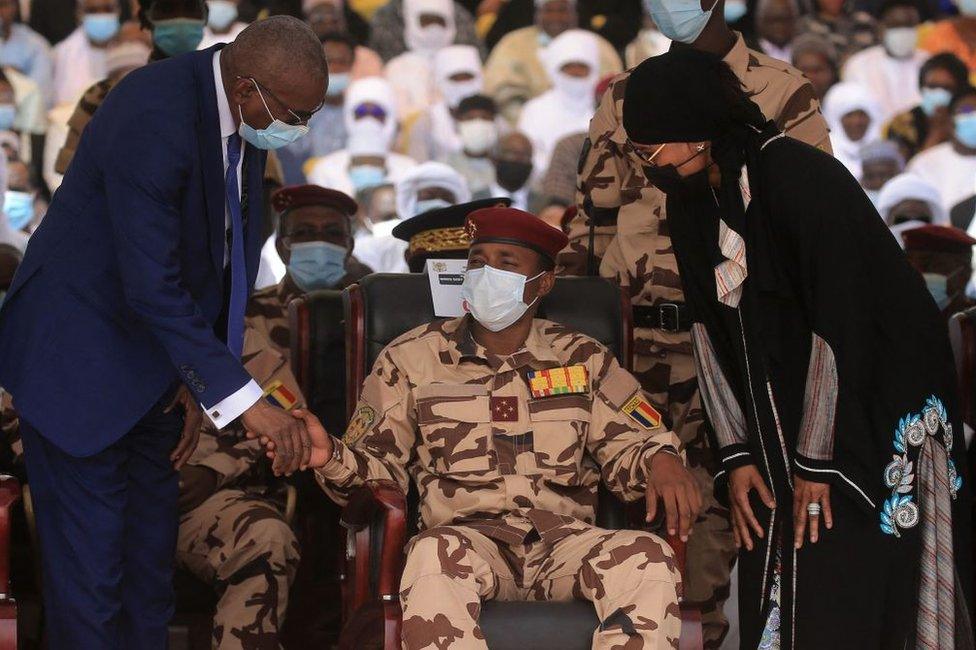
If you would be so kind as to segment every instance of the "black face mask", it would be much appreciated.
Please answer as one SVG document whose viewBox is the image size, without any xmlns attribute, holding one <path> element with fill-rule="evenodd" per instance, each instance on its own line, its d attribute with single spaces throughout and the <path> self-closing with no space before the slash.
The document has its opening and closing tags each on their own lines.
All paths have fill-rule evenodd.
<svg viewBox="0 0 976 650">
<path fill-rule="evenodd" d="M 522 188 L 528 180 L 532 172 L 533 168 L 532 164 L 523 162 L 506 160 L 499 160 L 495 162 L 496 179 L 499 185 L 507 191 L 514 192 Z"/>
<path fill-rule="evenodd" d="M 688 176 L 681 176 L 674 164 L 659 166 L 644 166 L 643 171 L 646 179 L 656 187 L 666 194 L 685 195 L 696 193 L 708 187 L 708 167 Z"/>
</svg>

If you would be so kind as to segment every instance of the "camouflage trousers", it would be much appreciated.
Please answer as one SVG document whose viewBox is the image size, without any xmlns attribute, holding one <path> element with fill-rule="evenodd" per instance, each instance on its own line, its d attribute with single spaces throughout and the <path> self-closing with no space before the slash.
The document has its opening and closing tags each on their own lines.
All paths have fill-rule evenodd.
<svg viewBox="0 0 976 650">
<path fill-rule="evenodd" d="M 687 342 L 687 353 L 664 349 L 638 337 L 636 343 L 635 374 L 656 405 L 667 405 L 673 428 L 685 447 L 689 468 L 698 481 L 704 504 L 687 546 L 687 564 L 685 574 L 685 602 L 697 606 L 702 614 L 704 648 L 719 648 L 730 627 L 722 609 L 730 590 L 730 573 L 736 554 L 731 528 L 729 511 L 713 497 L 712 457 L 707 435 L 690 338 Z"/>
<path fill-rule="evenodd" d="M 571 532 L 549 544 L 542 540 L 511 546 L 494 540 L 469 527 L 444 526 L 423 531 L 410 542 L 399 595 L 403 609 L 402 645 L 405 650 L 428 648 L 488 648 L 478 624 L 482 600 L 563 600 L 584 599 L 592 602 L 603 625 L 594 631 L 592 647 L 602 649 L 676 648 L 680 632 L 680 614 L 677 600 L 681 580 L 669 546 L 652 533 L 628 530 L 612 531 L 588 526 Z"/>
<path fill-rule="evenodd" d="M 278 633 L 286 612 L 289 588 L 299 563 L 299 548 L 296 538 L 274 503 L 259 496 L 234 489 L 223 489 L 214 494 L 199 506 L 181 516 L 177 546 L 177 561 L 198 577 L 214 586 L 219 598 L 214 618 L 212 646 L 221 650 L 241 649 L 250 650 L 279 649 Z"/>
</svg>

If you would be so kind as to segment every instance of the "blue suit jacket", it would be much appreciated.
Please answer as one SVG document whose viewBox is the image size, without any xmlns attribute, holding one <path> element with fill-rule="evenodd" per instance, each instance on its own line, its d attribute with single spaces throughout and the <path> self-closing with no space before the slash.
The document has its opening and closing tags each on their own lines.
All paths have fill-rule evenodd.
<svg viewBox="0 0 976 650">
<path fill-rule="evenodd" d="M 251 378 L 212 329 L 222 307 L 224 291 L 225 207 L 223 157 L 217 103 L 211 57 L 219 46 L 152 64 L 131 73 L 112 90 L 84 132 L 75 157 L 39 229 L 35 232 L 0 312 L 0 382 L 12 395 L 20 415 L 60 448 L 78 457 L 97 453 L 126 434 L 178 378 L 185 382 L 204 406 L 212 406 L 242 387 Z M 245 188 L 247 196 L 245 242 L 249 288 L 255 280 L 262 242 L 262 182 L 266 154 L 248 145 L 244 150 Z"/>
</svg>

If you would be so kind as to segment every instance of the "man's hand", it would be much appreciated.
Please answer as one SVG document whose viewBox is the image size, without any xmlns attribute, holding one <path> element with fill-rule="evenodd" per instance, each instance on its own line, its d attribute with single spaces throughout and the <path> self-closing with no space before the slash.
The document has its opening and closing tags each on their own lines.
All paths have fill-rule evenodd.
<svg viewBox="0 0 976 650">
<path fill-rule="evenodd" d="M 180 489 L 179 504 L 180 511 L 184 513 L 196 508 L 216 492 L 220 478 L 217 472 L 209 467 L 197 465 L 185 465 L 180 471 L 179 485 Z"/>
<path fill-rule="evenodd" d="M 170 458 L 176 470 L 180 470 L 193 454 L 199 441 L 200 429 L 203 418 L 201 407 L 195 400 L 186 386 L 181 384 L 173 400 L 164 412 L 168 413 L 178 406 L 184 411 L 184 423 L 180 439 Z"/>
<path fill-rule="evenodd" d="M 732 517 L 732 527 L 734 539 L 737 548 L 745 546 L 747 550 L 753 550 L 753 544 L 750 532 L 750 527 L 760 539 L 764 537 L 764 532 L 754 514 L 749 501 L 749 492 L 754 488 L 762 500 L 770 509 L 774 509 L 776 505 L 772 494 L 767 487 L 755 465 L 745 465 L 731 471 L 729 482 L 730 501 Z"/>
<path fill-rule="evenodd" d="M 303 421 L 306 426 L 312 445 L 311 457 L 308 467 L 313 468 L 321 468 L 331 459 L 334 449 L 332 438 L 325 429 L 318 418 L 309 411 L 302 409 L 297 409 L 291 412 L 293 416 Z"/>
<path fill-rule="evenodd" d="M 265 399 L 260 399 L 241 416 L 241 420 L 247 432 L 248 439 L 258 438 L 266 449 L 269 457 L 273 459 L 272 468 L 275 475 L 289 475 L 293 472 L 307 467 L 311 456 L 311 444 L 304 423 L 287 412 L 270 404 Z"/>
<path fill-rule="evenodd" d="M 664 450 L 655 454 L 651 460 L 646 492 L 646 520 L 649 524 L 656 517 L 659 497 L 663 502 L 666 515 L 666 527 L 669 535 L 680 534 L 682 541 L 687 541 L 689 533 L 702 505 L 700 492 L 696 482 L 679 457 Z"/>
<path fill-rule="evenodd" d="M 833 524 L 830 502 L 830 485 L 826 484 L 807 481 L 794 474 L 794 502 L 793 506 L 794 524 L 794 547 L 799 550 L 802 546 L 806 526 L 809 519 L 809 536 L 811 543 L 817 543 L 819 536 L 819 528 L 821 516 L 827 529 L 831 529 Z M 809 514 L 807 508 L 810 503 L 820 503 L 822 513 L 815 516 Z"/>
</svg>

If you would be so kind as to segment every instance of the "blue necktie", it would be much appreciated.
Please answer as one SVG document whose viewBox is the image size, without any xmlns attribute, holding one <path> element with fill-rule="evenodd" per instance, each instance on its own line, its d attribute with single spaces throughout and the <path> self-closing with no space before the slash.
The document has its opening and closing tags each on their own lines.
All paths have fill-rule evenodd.
<svg viewBox="0 0 976 650">
<path fill-rule="evenodd" d="M 230 215 L 232 232 L 230 252 L 231 289 L 227 319 L 227 346 L 234 355 L 240 358 L 243 350 L 244 320 L 247 296 L 247 281 L 242 210 L 238 184 L 237 166 L 241 155 L 241 137 L 236 133 L 229 136 L 227 144 L 228 167 L 225 178 L 225 192 Z"/>
</svg>

